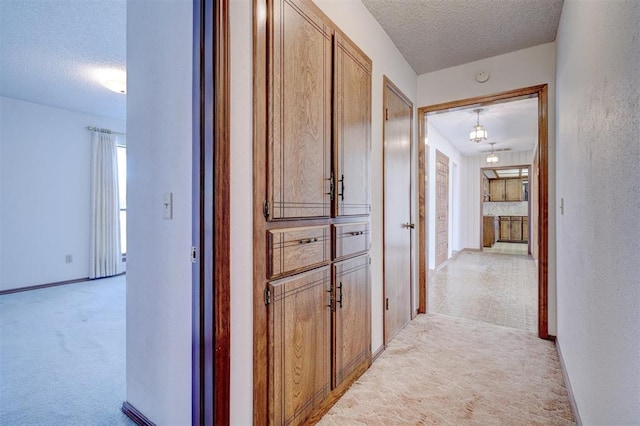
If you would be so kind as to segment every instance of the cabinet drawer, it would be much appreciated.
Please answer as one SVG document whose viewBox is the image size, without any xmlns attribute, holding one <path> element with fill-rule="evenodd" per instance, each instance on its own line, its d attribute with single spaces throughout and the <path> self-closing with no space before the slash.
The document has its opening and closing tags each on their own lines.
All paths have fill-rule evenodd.
<svg viewBox="0 0 640 426">
<path fill-rule="evenodd" d="M 369 222 L 360 222 L 358 223 L 340 224 L 334 225 L 335 241 L 335 258 L 340 258 L 349 256 L 367 251 L 370 249 L 370 226 Z"/>
<path fill-rule="evenodd" d="M 268 278 L 279 276 L 300 271 L 329 262 L 331 250 L 330 241 L 330 230 L 328 225 L 322 226 L 280 229 L 268 231 L 267 237 L 268 255 Z"/>
</svg>

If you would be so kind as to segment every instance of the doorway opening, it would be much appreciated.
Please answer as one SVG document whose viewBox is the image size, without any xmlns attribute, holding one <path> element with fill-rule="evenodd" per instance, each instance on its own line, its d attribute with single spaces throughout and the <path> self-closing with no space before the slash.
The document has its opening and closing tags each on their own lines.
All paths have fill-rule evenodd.
<svg viewBox="0 0 640 426">
<path fill-rule="evenodd" d="M 421 185 L 419 197 L 419 234 L 421 238 L 419 245 L 421 263 L 427 263 L 429 252 L 425 231 L 427 226 L 434 218 L 429 216 L 426 209 L 427 205 L 429 166 L 425 159 L 430 149 L 428 138 L 427 121 L 433 114 L 445 111 L 480 109 L 507 102 L 533 99 L 536 113 L 535 126 L 537 131 L 536 146 L 527 159 L 509 164 L 532 164 L 532 169 L 527 169 L 527 174 L 536 177 L 535 182 L 527 182 L 526 188 L 531 206 L 526 215 L 522 215 L 519 225 L 516 219 L 514 229 L 522 230 L 522 217 L 527 216 L 531 218 L 524 233 L 528 235 L 527 252 L 532 251 L 538 259 L 535 269 L 537 273 L 537 333 L 540 338 L 549 338 L 548 331 L 548 121 L 547 117 L 548 105 L 547 85 L 539 85 L 486 96 L 466 99 L 419 108 L 418 112 L 419 126 L 419 162 L 418 179 Z M 473 218 L 465 228 L 461 230 L 462 247 L 469 249 L 464 251 L 466 255 L 478 255 L 482 247 L 482 225 Z M 419 307 L 426 308 L 429 296 L 427 282 L 428 267 L 421 265 L 419 269 Z M 469 209 L 477 210 L 480 217 L 483 201 L 475 189 L 474 192 L 478 197 L 477 205 L 468 205 Z M 477 187 L 481 188 L 482 182 L 481 175 L 472 173 L 479 181 Z M 477 159 L 479 171 L 481 161 Z"/>
</svg>

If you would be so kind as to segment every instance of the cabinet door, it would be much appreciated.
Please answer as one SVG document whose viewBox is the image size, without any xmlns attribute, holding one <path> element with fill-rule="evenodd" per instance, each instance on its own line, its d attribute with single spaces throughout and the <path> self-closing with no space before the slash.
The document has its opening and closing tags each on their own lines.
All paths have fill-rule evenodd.
<svg viewBox="0 0 640 426">
<path fill-rule="evenodd" d="M 501 216 L 499 220 L 500 231 L 500 235 L 499 239 L 502 241 L 509 241 L 511 238 L 511 234 L 510 217 L 503 217 Z"/>
<path fill-rule="evenodd" d="M 529 235 L 528 216 L 527 218 L 526 216 L 522 218 L 522 240 L 526 242 L 528 241 Z"/>
<path fill-rule="evenodd" d="M 273 53 L 269 63 L 269 75 L 270 93 L 268 109 L 269 144 L 268 155 L 268 185 L 269 219 L 278 219 L 316 217 L 325 217 L 331 214 L 330 188 L 331 98 L 332 49 L 330 28 L 302 2 L 295 0 L 275 0 L 273 7 L 273 36 L 270 40 L 270 48 Z"/>
<path fill-rule="evenodd" d="M 337 216 L 366 215 L 370 214 L 370 169 L 371 147 L 371 60 L 350 42 L 336 33 L 334 40 L 334 118 L 336 173 Z"/>
<path fill-rule="evenodd" d="M 522 201 L 522 183 L 520 179 L 505 179 L 505 201 Z"/>
<path fill-rule="evenodd" d="M 513 241 L 521 241 L 522 239 L 522 218 L 520 217 L 511 217 L 511 221 L 510 238 Z"/>
<path fill-rule="evenodd" d="M 334 264 L 335 308 L 335 348 L 334 387 L 336 387 L 359 368 L 370 363 L 371 357 L 370 312 L 370 272 L 369 255 L 359 257 Z"/>
<path fill-rule="evenodd" d="M 505 201 L 505 184 L 504 179 L 494 179 L 490 181 L 490 201 L 494 202 L 499 201 Z"/>
<path fill-rule="evenodd" d="M 316 407 L 328 396 L 331 388 L 331 378 L 330 361 L 331 339 L 330 286 L 331 279 L 329 265 L 318 269 L 283 280 L 270 283 L 269 287 L 271 300 L 268 306 L 269 330 L 269 396 L 270 424 L 302 424 Z"/>
</svg>

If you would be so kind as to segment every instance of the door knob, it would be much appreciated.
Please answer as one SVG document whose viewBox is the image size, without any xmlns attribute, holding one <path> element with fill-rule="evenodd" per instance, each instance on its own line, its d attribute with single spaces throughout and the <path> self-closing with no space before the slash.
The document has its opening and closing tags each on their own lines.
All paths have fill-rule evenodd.
<svg viewBox="0 0 640 426">
<path fill-rule="evenodd" d="M 415 224 L 413 223 L 406 223 L 402 225 L 404 228 L 413 229 L 415 228 Z"/>
</svg>

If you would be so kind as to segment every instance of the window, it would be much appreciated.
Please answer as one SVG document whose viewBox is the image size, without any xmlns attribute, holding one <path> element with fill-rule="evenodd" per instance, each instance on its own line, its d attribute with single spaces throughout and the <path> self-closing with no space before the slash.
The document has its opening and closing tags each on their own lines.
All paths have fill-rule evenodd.
<svg viewBox="0 0 640 426">
<path fill-rule="evenodd" d="M 120 218 L 120 226 L 121 248 L 123 260 L 126 260 L 127 245 L 126 234 L 126 225 L 127 221 L 126 214 L 126 181 L 127 183 L 126 174 L 126 146 L 118 145 L 117 148 L 117 160 L 118 178 L 119 196 Z"/>
</svg>

